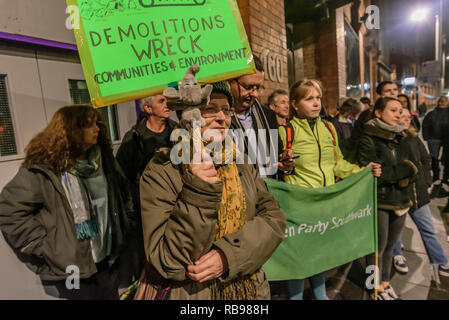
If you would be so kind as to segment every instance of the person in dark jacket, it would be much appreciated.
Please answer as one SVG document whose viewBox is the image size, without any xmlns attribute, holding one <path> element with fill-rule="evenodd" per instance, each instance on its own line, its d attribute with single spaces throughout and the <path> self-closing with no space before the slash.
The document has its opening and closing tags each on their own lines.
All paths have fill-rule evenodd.
<svg viewBox="0 0 449 320">
<path fill-rule="evenodd" d="M 396 98 L 386 97 L 377 100 L 373 110 L 373 119 L 367 122 L 358 149 L 358 159 L 361 166 L 373 162 L 379 163 L 382 167 L 382 174 L 378 181 L 378 246 L 379 266 L 381 277 L 381 283 L 379 287 L 379 298 L 385 300 L 399 299 L 390 284 L 390 274 L 393 248 L 401 233 L 405 222 L 405 214 L 412 205 L 410 194 L 411 181 L 418 171 L 416 167 L 411 161 L 399 159 L 399 147 L 403 136 L 403 127 L 399 124 L 403 107 Z M 369 260 L 375 265 L 372 255 Z"/>
<path fill-rule="evenodd" d="M 360 101 L 363 105 L 363 109 L 362 112 L 368 110 L 372 110 L 372 107 L 370 99 L 367 97 L 362 97 L 360 100 Z"/>
<path fill-rule="evenodd" d="M 272 93 L 268 98 L 268 108 L 275 112 L 277 120 L 279 127 L 286 123 L 289 115 L 289 110 L 290 106 L 289 99 L 289 95 L 287 91 L 279 89 L 272 92 Z"/>
<path fill-rule="evenodd" d="M 402 140 L 400 148 L 400 159 L 408 159 L 414 163 L 418 169 L 418 174 L 412 186 L 411 193 L 411 198 L 413 201 L 413 206 L 409 212 L 410 216 L 416 225 L 423 241 L 425 247 L 431 264 L 438 265 L 440 275 L 449 276 L 449 266 L 447 258 L 435 232 L 432 215 L 429 207 L 430 199 L 428 188 L 432 185 L 431 168 L 431 158 L 420 138 L 418 137 L 418 133 L 415 127 L 411 125 L 413 118 L 408 109 L 403 109 L 402 122 L 408 136 Z M 401 236 L 394 247 L 393 256 L 393 264 L 396 270 L 402 273 L 408 273 L 408 268 L 405 257 L 402 254 L 402 238 Z"/>
<path fill-rule="evenodd" d="M 437 107 L 426 115 L 423 121 L 422 130 L 423 137 L 427 142 L 432 161 L 433 181 L 436 181 L 440 179 L 440 169 L 439 156 L 441 148 L 448 144 L 448 138 L 444 137 L 448 133 L 449 123 L 449 116 L 448 101 L 447 97 L 443 96 L 438 99 Z M 442 163 L 444 167 L 443 177 L 443 181 L 446 181 L 449 177 L 449 166 L 447 169 L 443 154 L 443 159 Z"/>
<path fill-rule="evenodd" d="M 353 148 L 353 150 L 357 150 L 359 145 L 360 139 L 363 134 L 366 122 L 372 118 L 372 108 L 363 111 L 359 116 L 357 120 L 354 124 L 354 129 L 353 129 L 349 143 Z M 396 98 L 399 93 L 399 89 L 397 84 L 392 81 L 388 80 L 382 82 L 377 86 L 376 91 L 377 95 L 381 97 L 392 97 Z M 350 154 L 345 156 L 349 162 L 356 162 L 356 155 L 354 151 Z"/>
<path fill-rule="evenodd" d="M 76 299 L 118 299 L 118 260 L 127 243 L 127 236 L 135 227 L 135 216 L 127 181 L 112 154 L 112 146 L 107 136 L 106 126 L 102 123 L 100 113 L 89 105 L 74 105 L 61 108 L 54 115 L 46 128 L 32 139 L 25 150 L 26 156 L 23 164 L 14 178 L 5 186 L 0 195 L 0 228 L 9 244 L 24 254 L 38 259 L 40 267 L 37 271 L 47 292 L 53 291 L 59 298 Z M 73 271 L 79 274 L 79 289 L 74 281 L 75 290 L 66 285 Z"/>
<path fill-rule="evenodd" d="M 363 104 L 355 99 L 351 98 L 347 98 L 342 104 L 339 110 L 339 114 L 335 117 L 331 121 L 335 128 L 338 136 L 338 140 L 340 148 L 344 156 L 347 157 L 351 152 L 354 148 L 351 143 L 350 139 L 355 121 L 360 113 L 362 112 Z"/>
<path fill-rule="evenodd" d="M 140 122 L 129 130 L 125 135 L 117 152 L 116 158 L 127 178 L 130 183 L 134 206 L 137 217 L 137 228 L 138 232 L 130 239 L 131 245 L 124 256 L 128 262 L 127 267 L 129 269 L 126 273 L 130 278 L 127 282 L 131 282 L 140 276 L 141 271 L 144 265 L 144 253 L 141 222 L 139 184 L 140 178 L 145 168 L 159 148 L 172 147 L 170 136 L 176 124 L 170 117 L 170 111 L 167 106 L 167 98 L 163 95 L 154 95 L 141 100 L 140 107 L 144 117 Z"/>
<path fill-rule="evenodd" d="M 129 130 L 125 135 L 117 152 L 116 158 L 126 176 L 132 185 L 132 190 L 134 202 L 136 209 L 140 208 L 139 199 L 139 184 L 140 178 L 146 166 L 159 148 L 172 146 L 170 139 L 171 132 L 177 123 L 170 119 L 170 111 L 167 106 L 167 99 L 161 94 L 142 99 L 140 106 L 145 116 L 140 122 Z"/>
<path fill-rule="evenodd" d="M 418 113 L 412 111 L 411 106 L 410 98 L 406 95 L 404 94 L 400 94 L 399 93 L 398 98 L 402 105 L 404 111 L 406 108 L 412 116 L 412 124 L 418 131 L 419 132 L 421 128 L 421 125 L 418 118 Z"/>
<path fill-rule="evenodd" d="M 418 106 L 418 114 L 420 118 L 424 117 L 426 115 L 427 111 L 427 106 L 425 102 L 424 102 Z"/>
</svg>

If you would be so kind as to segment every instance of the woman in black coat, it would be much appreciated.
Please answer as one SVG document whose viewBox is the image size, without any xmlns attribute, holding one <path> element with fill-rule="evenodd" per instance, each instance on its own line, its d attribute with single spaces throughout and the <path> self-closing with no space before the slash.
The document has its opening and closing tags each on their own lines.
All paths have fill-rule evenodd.
<svg viewBox="0 0 449 320">
<path fill-rule="evenodd" d="M 431 164 L 431 158 L 420 138 L 416 129 L 411 125 L 412 121 L 412 117 L 408 109 L 403 110 L 402 122 L 407 133 L 407 137 L 403 139 L 400 148 L 400 159 L 410 159 L 418 168 L 418 174 L 412 185 L 411 192 L 411 198 L 413 202 L 413 206 L 409 212 L 410 216 L 418 228 L 431 264 L 438 265 L 440 275 L 445 276 L 449 276 L 449 270 L 448 259 L 443 249 L 435 232 L 432 216 L 429 206 L 430 200 L 428 189 L 432 185 Z M 397 271 L 407 274 L 408 270 L 405 257 L 402 256 L 402 248 L 401 250 L 402 239 L 400 238 L 396 244 L 393 253 L 393 264 Z"/>
<path fill-rule="evenodd" d="M 384 97 L 377 100 L 373 110 L 374 118 L 367 122 L 358 149 L 358 160 L 361 165 L 366 165 L 371 162 L 381 163 L 382 169 L 382 174 L 378 180 L 378 246 L 379 266 L 381 277 L 381 282 L 379 288 L 379 298 L 385 300 L 399 299 L 390 284 L 390 274 L 393 248 L 401 233 L 405 222 L 405 214 L 412 205 L 410 194 L 411 181 L 418 171 L 415 165 L 407 159 L 403 160 L 399 158 L 399 150 L 400 142 L 404 137 L 403 128 L 400 122 L 402 111 L 402 106 L 398 99 L 390 97 Z"/>
<path fill-rule="evenodd" d="M 411 104 L 410 99 L 407 95 L 403 94 L 399 94 L 398 96 L 398 100 L 401 102 L 403 109 L 407 109 L 411 115 L 412 119 L 412 123 L 411 124 L 417 129 L 418 133 L 421 128 L 421 125 L 419 121 L 418 115 L 416 112 L 412 112 L 411 108 Z"/>
</svg>

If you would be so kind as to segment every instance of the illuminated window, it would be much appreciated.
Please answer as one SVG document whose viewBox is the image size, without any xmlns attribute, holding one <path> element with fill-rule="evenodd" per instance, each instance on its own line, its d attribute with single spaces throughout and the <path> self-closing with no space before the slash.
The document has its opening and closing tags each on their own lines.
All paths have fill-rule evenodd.
<svg viewBox="0 0 449 320">
<path fill-rule="evenodd" d="M 346 55 L 346 61 L 347 83 L 347 97 L 358 98 L 360 97 L 362 84 L 361 85 L 360 72 L 359 40 L 356 34 L 350 25 L 345 21 L 345 33 Z"/>
<path fill-rule="evenodd" d="M 17 154 L 17 148 L 14 130 L 11 114 L 7 88 L 6 83 L 6 75 L 0 75 L 0 157 L 8 156 Z"/>
</svg>

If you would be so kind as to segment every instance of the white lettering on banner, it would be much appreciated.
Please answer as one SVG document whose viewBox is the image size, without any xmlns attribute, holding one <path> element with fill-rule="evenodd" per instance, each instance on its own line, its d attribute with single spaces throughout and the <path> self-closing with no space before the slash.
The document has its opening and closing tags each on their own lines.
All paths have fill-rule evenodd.
<svg viewBox="0 0 449 320">
<path fill-rule="evenodd" d="M 349 222 L 355 219 L 358 219 L 366 217 L 371 216 L 371 209 L 368 204 L 368 206 L 364 209 L 359 210 L 357 213 L 351 213 L 343 219 L 341 218 L 337 220 L 336 216 L 332 218 L 332 221 L 334 225 L 331 229 L 334 229 L 340 227 Z"/>
<path fill-rule="evenodd" d="M 329 223 L 330 222 L 324 222 L 318 221 L 318 223 L 314 225 L 301 224 L 298 228 L 298 235 L 302 233 L 302 232 L 307 233 L 312 233 L 317 232 L 321 234 L 319 235 L 323 235 L 326 231 L 328 227 Z"/>
<path fill-rule="evenodd" d="M 293 237 L 297 235 L 302 235 L 314 233 L 318 233 L 323 236 L 326 232 L 326 231 L 335 229 L 341 227 L 350 222 L 354 220 L 368 217 L 372 215 L 372 209 L 369 204 L 365 208 L 349 214 L 344 218 L 332 217 L 330 221 L 319 221 L 315 224 L 307 224 L 303 223 L 298 226 L 297 231 L 294 226 L 287 226 L 284 237 L 287 238 Z M 332 222 L 332 226 L 330 229 L 329 226 L 330 222 Z"/>
</svg>

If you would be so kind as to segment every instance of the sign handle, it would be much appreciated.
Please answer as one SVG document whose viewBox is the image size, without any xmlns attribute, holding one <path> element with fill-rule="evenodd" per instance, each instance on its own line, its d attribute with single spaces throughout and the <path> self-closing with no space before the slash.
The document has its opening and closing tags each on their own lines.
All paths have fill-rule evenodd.
<svg viewBox="0 0 449 320">
<path fill-rule="evenodd" d="M 374 300 L 377 300 L 378 294 L 378 285 L 377 287 L 378 281 L 378 276 L 379 278 L 378 271 L 378 253 L 376 250 L 375 257 L 375 267 L 376 265 L 375 272 L 375 279 L 374 296 Z"/>
</svg>

